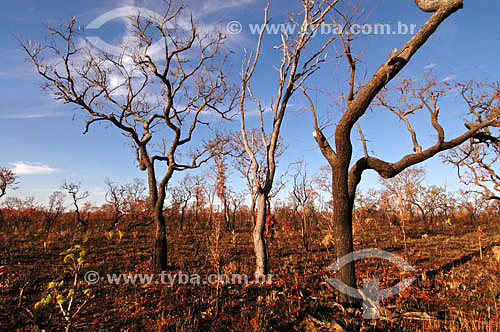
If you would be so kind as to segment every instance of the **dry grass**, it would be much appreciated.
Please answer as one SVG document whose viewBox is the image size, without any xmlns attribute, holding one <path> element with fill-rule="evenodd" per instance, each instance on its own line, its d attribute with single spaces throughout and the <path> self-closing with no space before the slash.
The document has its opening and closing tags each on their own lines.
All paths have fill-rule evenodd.
<svg viewBox="0 0 500 332">
<path fill-rule="evenodd" d="M 378 321 L 363 320 L 359 309 L 342 308 L 335 303 L 335 294 L 324 282 L 330 276 L 324 269 L 333 262 L 333 248 L 323 246 L 326 230 L 316 229 L 309 253 L 300 247 L 300 233 L 278 230 L 270 243 L 271 266 L 274 276 L 272 285 L 223 286 L 161 285 L 137 285 L 117 286 L 102 282 L 93 286 L 96 297 L 85 311 L 74 330 L 133 331 L 488 331 L 500 331 L 498 306 L 500 289 L 499 259 L 500 229 L 498 222 L 481 222 L 481 259 L 478 244 L 477 226 L 458 220 L 445 224 L 430 232 L 411 222 L 406 225 L 407 247 L 405 251 L 401 233 L 397 228 L 372 220 L 368 223 L 354 225 L 356 249 L 375 247 L 391 251 L 404 258 L 417 269 L 417 282 L 400 294 L 382 301 L 382 319 Z M 45 291 L 47 283 L 63 273 L 60 252 L 75 244 L 82 244 L 88 251 L 89 269 L 104 273 L 145 273 L 149 271 L 152 233 L 148 230 L 127 234 L 109 236 L 95 227 L 84 234 L 62 227 L 47 237 L 33 225 L 21 229 L 4 223 L 0 235 L 0 330 L 59 331 L 63 323 L 55 314 L 56 308 L 34 313 L 33 306 Z M 217 254 L 223 256 L 222 266 L 214 266 L 214 242 L 195 238 L 196 231 L 178 232 L 176 226 L 169 229 L 171 273 L 196 273 L 205 276 L 218 270 L 251 274 L 253 265 L 249 224 L 239 227 L 235 233 L 223 232 L 217 240 Z M 381 281 L 381 289 L 393 285 L 403 277 L 397 267 L 383 261 L 370 259 L 357 262 L 358 279 L 378 277 Z"/>
</svg>

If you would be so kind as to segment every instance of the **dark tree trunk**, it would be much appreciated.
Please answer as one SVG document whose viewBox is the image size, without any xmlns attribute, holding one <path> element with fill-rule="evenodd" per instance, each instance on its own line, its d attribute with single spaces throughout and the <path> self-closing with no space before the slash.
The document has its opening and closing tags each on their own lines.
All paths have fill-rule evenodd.
<svg viewBox="0 0 500 332">
<path fill-rule="evenodd" d="M 471 137 L 466 135 L 460 136 L 451 141 L 445 142 L 443 134 L 438 143 L 427 150 L 405 156 L 399 161 L 395 163 L 390 163 L 371 157 L 360 158 L 349 172 L 349 167 L 352 156 L 351 131 L 355 124 L 365 113 L 378 93 L 403 69 L 413 56 L 426 42 L 444 20 L 463 6 L 463 0 L 415 0 L 420 9 L 434 13 L 412 38 L 400 49 L 394 49 L 385 63 L 380 66 L 369 81 L 360 87 L 358 92 L 354 92 L 357 88 L 354 78 L 355 70 L 350 53 L 346 49 L 346 54 L 351 65 L 352 72 L 350 86 L 351 94 L 347 99 L 347 108 L 343 113 L 335 129 L 335 151 L 319 127 L 315 115 L 315 130 L 313 134 L 322 153 L 332 167 L 333 211 L 333 220 L 335 245 L 337 257 L 341 258 L 353 251 L 352 232 L 352 213 L 356 187 L 361 179 L 362 172 L 367 169 L 374 169 L 382 176 L 386 178 L 393 177 L 406 168 L 428 159 L 441 151 L 455 147 Z M 350 287 L 356 287 L 354 263 L 352 262 L 343 266 L 337 273 L 337 279 Z M 340 294 L 340 302 L 351 302 L 355 301 L 344 294 Z M 470 135 L 475 134 L 469 130 Z"/>
<path fill-rule="evenodd" d="M 113 220 L 111 224 L 108 228 L 108 232 L 112 231 L 116 226 L 116 225 L 118 222 L 120 218 L 120 215 L 115 215 L 114 217 L 113 215 Z"/>
<path fill-rule="evenodd" d="M 153 164 L 149 164 L 147 169 L 148 173 L 149 197 L 149 205 L 155 227 L 155 231 L 154 248 L 152 260 L 152 268 L 155 273 L 159 273 L 166 270 L 168 265 L 167 254 L 166 221 L 163 212 L 164 203 L 166 192 L 166 183 L 173 172 L 171 171 L 167 174 L 162 182 L 158 186 L 157 183 L 154 166 Z"/>
<path fill-rule="evenodd" d="M 166 228 L 166 224 L 165 219 L 163 215 L 162 206 L 160 207 L 156 206 L 153 217 L 156 228 L 155 233 L 155 243 L 153 257 L 153 268 L 155 273 L 159 273 L 166 270 L 168 262 L 167 255 L 167 247 Z"/>
<path fill-rule="evenodd" d="M 224 197 L 223 202 L 224 214 L 224 218 L 226 226 L 227 231 L 230 231 L 231 229 L 231 221 L 229 207 L 226 197 L 225 199 Z"/>
<path fill-rule="evenodd" d="M 335 230 L 335 252 L 338 259 L 353 252 L 352 212 L 353 206 L 349 199 L 348 190 L 347 172 L 337 168 L 337 170 L 334 169 L 332 175 L 333 201 L 333 226 Z M 348 286 L 352 287 L 356 287 L 356 282 L 354 262 L 350 262 L 342 267 L 337 273 L 336 278 Z M 339 302 L 344 303 L 351 303 L 355 300 L 345 294 L 339 292 Z"/>
<path fill-rule="evenodd" d="M 181 215 L 179 224 L 179 228 L 180 232 L 183 232 L 183 227 L 185 216 L 185 212 L 187 205 L 187 201 L 183 206 L 181 210 Z"/>
</svg>

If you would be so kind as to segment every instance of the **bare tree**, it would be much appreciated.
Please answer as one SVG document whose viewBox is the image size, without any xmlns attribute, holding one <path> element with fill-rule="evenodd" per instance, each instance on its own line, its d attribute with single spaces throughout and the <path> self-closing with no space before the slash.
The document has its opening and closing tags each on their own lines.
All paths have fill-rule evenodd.
<svg viewBox="0 0 500 332">
<path fill-rule="evenodd" d="M 380 178 L 380 183 L 387 189 L 389 196 L 393 197 L 393 202 L 397 202 L 399 209 L 400 218 L 404 218 L 406 219 L 414 217 L 416 214 L 414 210 L 418 209 L 425 223 L 426 217 L 423 203 L 423 199 L 422 195 L 425 190 L 423 183 L 425 176 L 425 169 L 417 167 L 406 169 L 393 178 Z"/>
<path fill-rule="evenodd" d="M 61 188 L 67 192 L 70 196 L 75 209 L 76 217 L 77 222 L 83 227 L 84 231 L 86 231 L 90 217 L 90 210 L 88 210 L 86 216 L 81 210 L 81 206 L 79 202 L 89 197 L 89 192 L 87 191 L 81 192 L 81 184 L 79 183 L 65 181 Z"/>
<path fill-rule="evenodd" d="M 479 117 L 463 134 L 446 141 L 444 130 L 440 124 L 438 117 L 440 109 L 437 103 L 442 93 L 436 83 L 429 86 L 413 87 L 417 101 L 431 116 L 431 123 L 437 134 L 436 144 L 424 149 L 415 144 L 414 152 L 406 155 L 396 162 L 388 162 L 369 155 L 369 151 L 366 147 L 367 140 L 362 139 L 365 156 L 361 158 L 351 167 L 353 149 L 351 139 L 352 130 L 359 120 L 367 111 L 381 91 L 406 65 L 417 51 L 426 43 L 429 38 L 448 17 L 463 7 L 463 0 L 414 0 L 421 10 L 432 13 L 431 17 L 401 49 L 395 48 L 384 63 L 376 71 L 366 83 L 360 84 L 357 73 L 360 57 L 354 54 L 351 45 L 356 36 L 352 33 L 354 23 L 349 15 L 344 15 L 334 18 L 340 32 L 338 36 L 341 43 L 342 55 L 348 65 L 349 73 L 347 92 L 343 97 L 343 112 L 334 128 L 334 136 L 331 145 L 320 126 L 314 102 L 305 88 L 303 91 L 310 104 L 314 118 L 315 129 L 313 135 L 322 153 L 332 167 L 332 181 L 333 195 L 336 254 L 338 258 L 353 252 L 352 215 L 356 190 L 364 171 L 370 169 L 374 170 L 385 178 L 393 177 L 405 169 L 430 158 L 442 151 L 456 147 L 478 133 L 484 128 L 498 124 L 498 117 L 482 121 Z M 337 273 L 336 277 L 347 286 L 356 287 L 354 261 L 343 266 Z M 341 302 L 353 302 L 352 298 L 342 293 L 338 296 Z M 397 100 L 401 103 L 401 95 Z M 408 111 L 415 107 L 407 107 Z M 390 107 L 395 105 L 387 102 Z"/>
<path fill-rule="evenodd" d="M 107 187 L 107 191 L 105 195 L 105 199 L 108 204 L 110 204 L 112 211 L 112 218 L 111 223 L 108 228 L 108 231 L 112 231 L 123 216 L 124 216 L 125 212 L 126 201 L 127 195 L 127 186 L 119 185 L 115 183 L 108 178 L 106 178 L 105 183 Z"/>
<path fill-rule="evenodd" d="M 459 178 L 464 184 L 477 186 L 483 193 L 486 198 L 500 200 L 500 176 L 496 166 L 496 163 L 500 157 L 500 152 L 497 144 L 493 149 L 484 144 L 479 144 L 474 138 L 463 146 L 458 147 L 454 149 L 447 154 L 443 158 L 445 162 L 456 166 Z"/>
<path fill-rule="evenodd" d="M 456 201 L 457 207 L 462 210 L 462 217 L 468 216 L 468 220 L 471 224 L 475 224 L 478 220 L 477 219 L 482 210 L 486 208 L 488 202 L 482 194 L 478 192 L 474 191 L 470 191 L 461 189 L 457 192 L 456 197 Z"/>
<path fill-rule="evenodd" d="M 44 211 L 45 229 L 48 234 L 51 228 L 55 223 L 59 217 L 65 210 L 64 202 L 65 196 L 62 192 L 58 191 L 54 191 L 49 198 L 49 203 L 48 207 Z"/>
<path fill-rule="evenodd" d="M 215 210 L 215 200 L 217 196 L 217 185 L 218 187 L 217 178 L 217 174 L 213 174 L 213 173 L 207 170 L 204 174 L 205 179 L 203 188 L 204 196 L 207 200 L 208 206 L 208 217 L 206 220 L 208 223 L 207 227 L 211 227 L 214 220 Z"/>
<path fill-rule="evenodd" d="M 230 142 L 231 146 L 232 165 L 240 174 L 244 179 L 250 194 L 250 209 L 253 226 L 256 222 L 255 207 L 256 207 L 257 193 L 253 178 L 252 165 L 252 160 L 246 152 L 245 145 L 242 138 L 241 132 L 236 132 L 232 134 Z M 266 159 L 267 149 L 264 142 L 261 138 L 261 134 L 257 128 L 247 131 L 248 144 L 255 157 L 256 160 L 262 163 Z M 273 197 L 275 197 L 284 186 L 285 172 L 281 175 L 277 185 L 273 185 L 273 188 L 268 195 L 266 202 L 266 208 L 270 206 L 269 200 Z M 275 163 L 278 164 L 280 158 L 284 153 L 287 147 L 283 144 L 283 140 L 280 136 L 274 154 Z M 266 168 L 264 164 L 257 170 L 257 176 L 261 182 L 264 181 L 266 174 Z"/>
<path fill-rule="evenodd" d="M 314 201 L 316 194 L 313 188 L 312 183 L 307 173 L 307 165 L 302 160 L 296 163 L 295 171 L 292 175 L 292 190 L 290 194 L 294 205 L 295 214 L 299 217 L 301 224 L 301 235 L 304 249 L 309 252 L 309 240 L 311 228 L 311 224 L 314 219 Z"/>
<path fill-rule="evenodd" d="M 190 200 L 193 196 L 191 191 L 192 185 L 192 179 L 190 175 L 186 175 L 180 182 L 177 186 L 170 188 L 172 203 L 174 207 L 174 212 L 178 213 L 180 209 L 179 229 L 182 233 L 183 229 L 186 209 Z"/>
<path fill-rule="evenodd" d="M 7 189 L 15 189 L 16 180 L 17 178 L 14 171 L 11 169 L 0 167 L 0 198 L 4 196 L 6 193 Z"/>
<path fill-rule="evenodd" d="M 151 214 L 147 212 L 147 206 L 146 202 L 147 198 L 145 194 L 147 189 L 145 183 L 142 179 L 135 178 L 131 183 L 125 184 L 126 192 L 125 207 L 126 215 L 127 223 L 128 221 L 127 231 L 131 231 L 133 228 L 140 227 L 146 227 L 152 224 Z"/>
<path fill-rule="evenodd" d="M 194 200 L 193 202 L 194 222 L 193 228 L 196 228 L 197 224 L 199 223 L 200 213 L 205 206 L 206 202 L 206 180 L 200 175 L 196 175 L 191 177 L 191 185 L 190 190 L 193 196 Z"/>
<path fill-rule="evenodd" d="M 290 23 L 295 25 L 301 29 L 296 36 L 290 36 L 285 31 L 281 31 L 281 44 L 274 47 L 282 53 L 281 62 L 278 67 L 277 92 L 269 107 L 272 114 L 271 132 L 266 134 L 264 116 L 265 108 L 260 98 L 254 94 L 251 84 L 253 75 L 258 64 L 261 51 L 262 38 L 268 23 L 268 15 L 269 5 L 265 8 L 264 23 L 259 35 L 255 53 L 250 54 L 243 60 L 241 75 L 240 106 L 241 134 L 246 153 L 251 161 L 251 169 L 248 173 L 251 177 L 251 194 L 255 195 L 257 208 L 253 233 L 254 248 L 256 259 L 255 275 L 267 274 L 269 270 L 267 248 L 264 236 L 268 198 L 273 186 L 276 170 L 276 155 L 282 123 L 291 98 L 304 82 L 320 68 L 321 63 L 325 61 L 325 51 L 335 36 L 333 36 L 315 50 L 306 52 L 306 46 L 313 47 L 312 39 L 329 13 L 338 1 L 324 1 L 302 0 L 302 13 L 290 15 Z M 260 126 L 255 137 L 249 135 L 245 114 L 250 101 L 257 109 L 260 121 Z M 252 146 L 252 139 L 260 140 L 265 148 L 263 160 L 258 160 L 256 153 Z"/>
<path fill-rule="evenodd" d="M 487 199 L 491 199 L 500 200 L 500 174 L 497 161 L 500 157 L 500 139 L 499 141 L 500 127 L 494 128 L 486 128 L 479 133 L 470 138 L 468 142 L 451 150 L 443 156 L 443 162 L 456 166 L 459 179 L 466 185 L 473 185 L 479 188 Z M 496 114 L 500 113 L 500 109 L 497 102 L 500 97 L 500 86 L 498 83 L 494 84 L 478 84 L 471 81 L 464 85 L 461 85 L 461 95 L 467 101 L 469 105 L 479 107 L 484 106 L 492 108 L 492 114 Z M 485 93 L 486 90 L 490 90 L 490 93 Z M 493 90 L 493 96 L 490 94 Z"/>
<path fill-rule="evenodd" d="M 237 213 L 245 200 L 245 197 L 248 195 L 244 192 L 231 192 L 230 194 L 230 198 L 231 230 L 234 232 L 236 229 L 236 219 Z"/>
<path fill-rule="evenodd" d="M 135 41 L 129 45 L 123 45 L 121 56 L 113 56 L 95 49 L 88 44 L 82 44 L 78 37 L 80 30 L 74 17 L 69 24 L 58 28 L 49 28 L 54 39 L 45 45 L 20 42 L 44 82 L 44 89 L 52 92 L 59 101 L 76 105 L 89 117 L 84 133 L 88 132 L 90 126 L 99 122 L 105 122 L 116 128 L 127 138 L 134 149 L 140 170 L 147 172 L 149 189 L 148 205 L 156 227 L 154 244 L 153 267 L 155 271 L 165 270 L 167 266 L 167 247 L 166 222 L 163 213 L 167 186 L 174 172 L 197 168 L 211 158 L 211 142 L 206 142 L 196 147 L 187 148 L 200 125 L 208 125 L 207 113 L 214 113 L 224 117 L 231 108 L 232 89 L 228 84 L 224 70 L 226 57 L 221 48 L 224 37 L 219 31 L 204 31 L 198 28 L 191 15 L 186 15 L 184 6 L 177 6 L 170 0 L 165 2 L 167 7 L 159 23 L 141 19 L 140 13 L 131 18 L 130 31 Z M 162 51 L 152 54 L 154 36 L 159 36 L 163 47 Z M 165 165 L 165 171 L 158 171 L 158 163 Z"/>
<path fill-rule="evenodd" d="M 333 199 L 333 193 L 330 179 L 331 177 L 331 168 L 328 164 L 320 167 L 319 173 L 313 176 L 313 183 L 319 193 L 320 205 L 319 209 L 324 219 L 328 221 L 329 237 L 333 239 L 332 235 L 334 231 L 333 220 L 333 213 L 332 209 Z M 325 193 L 327 198 L 325 200 L 322 194 Z"/>
</svg>

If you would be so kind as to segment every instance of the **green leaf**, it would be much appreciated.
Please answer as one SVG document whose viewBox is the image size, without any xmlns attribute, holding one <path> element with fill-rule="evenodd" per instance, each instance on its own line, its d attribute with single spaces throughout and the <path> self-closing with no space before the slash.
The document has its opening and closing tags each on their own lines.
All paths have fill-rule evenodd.
<svg viewBox="0 0 500 332">
<path fill-rule="evenodd" d="M 69 260 L 74 261 L 74 255 L 72 252 L 70 255 L 69 253 L 66 257 L 65 255 L 64 262 L 65 263 L 66 263 L 70 262 L 71 261 Z"/>
<path fill-rule="evenodd" d="M 66 255 L 67 255 L 72 251 L 71 247 L 70 249 L 68 249 L 60 253 L 61 256 Z"/>
<path fill-rule="evenodd" d="M 41 300 L 37 302 L 34 306 L 34 310 L 40 310 L 44 308 L 45 308 L 46 305 L 43 300 Z"/>
<path fill-rule="evenodd" d="M 83 291 L 83 292 L 85 296 L 90 297 L 92 296 L 92 289 L 88 288 Z"/>
</svg>

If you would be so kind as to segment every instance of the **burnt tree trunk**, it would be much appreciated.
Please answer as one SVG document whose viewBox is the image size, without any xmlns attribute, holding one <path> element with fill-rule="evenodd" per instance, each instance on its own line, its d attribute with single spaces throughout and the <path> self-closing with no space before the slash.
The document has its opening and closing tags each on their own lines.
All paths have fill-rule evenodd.
<svg viewBox="0 0 500 332">
<path fill-rule="evenodd" d="M 179 231 L 182 232 L 183 232 L 183 228 L 185 216 L 185 211 L 187 207 L 187 200 L 182 207 L 181 210 L 181 215 L 179 223 Z"/>
<path fill-rule="evenodd" d="M 169 171 L 159 186 L 156 179 L 156 174 L 154 166 L 152 163 L 148 163 L 147 165 L 149 192 L 149 206 L 155 228 L 154 247 L 152 261 L 152 268 L 155 273 L 159 273 L 167 269 L 168 263 L 166 229 L 166 222 L 163 214 L 163 210 L 166 192 L 165 184 L 168 180 L 167 176 L 171 176 L 173 171 L 169 169 Z"/>
<path fill-rule="evenodd" d="M 352 156 L 351 131 L 357 121 L 363 116 L 377 94 L 403 69 L 413 56 L 426 42 L 444 20 L 463 6 L 463 0 L 414 0 L 420 9 L 433 14 L 412 38 L 400 49 L 394 49 L 385 63 L 381 65 L 366 84 L 362 86 L 358 92 L 354 93 L 356 89 L 354 79 L 355 65 L 352 61 L 350 52 L 346 49 L 346 56 L 351 66 L 352 73 L 350 84 L 351 93 L 347 98 L 347 107 L 335 129 L 334 149 L 330 144 L 318 125 L 312 100 L 306 95 L 311 103 L 315 121 L 315 130 L 313 134 L 323 155 L 328 161 L 332 168 L 333 214 L 334 237 L 337 259 L 353 252 L 352 215 L 356 188 L 360 181 L 363 171 L 367 169 L 374 169 L 382 176 L 386 178 L 393 177 L 406 168 L 428 159 L 443 150 L 452 148 L 462 143 L 470 135 L 474 134 L 473 130 L 451 141 L 445 142 L 443 134 L 437 145 L 426 150 L 406 156 L 396 163 L 389 163 L 369 156 L 362 158 L 348 171 Z M 356 288 L 356 283 L 354 263 L 352 262 L 343 266 L 337 273 L 337 279 L 345 285 Z M 346 294 L 340 294 L 339 302 L 354 302 Z M 476 131 L 481 128 L 477 126 Z"/>
<path fill-rule="evenodd" d="M 156 229 L 155 230 L 155 241 L 153 257 L 153 268 L 156 274 L 166 270 L 168 263 L 167 249 L 166 226 L 166 222 L 163 213 L 163 204 L 158 204 L 157 202 L 154 212 L 153 217 Z"/>
<path fill-rule="evenodd" d="M 227 198 L 224 198 L 223 200 L 224 218 L 226 226 L 227 231 L 228 231 L 232 230 L 231 225 L 231 221 L 229 207 L 228 203 Z M 234 230 L 234 226 L 233 224 L 233 228 Z"/>
<path fill-rule="evenodd" d="M 335 231 L 334 235 L 335 243 L 335 250 L 336 258 L 339 259 L 353 252 L 353 241 L 352 220 L 353 206 L 350 200 L 348 190 L 348 174 L 346 170 L 338 166 L 332 167 L 333 209 L 333 226 Z M 347 286 L 356 287 L 355 267 L 353 260 L 343 266 L 337 273 L 336 278 L 340 280 Z M 344 303 L 352 303 L 354 299 L 339 291 L 339 302 Z"/>
</svg>

